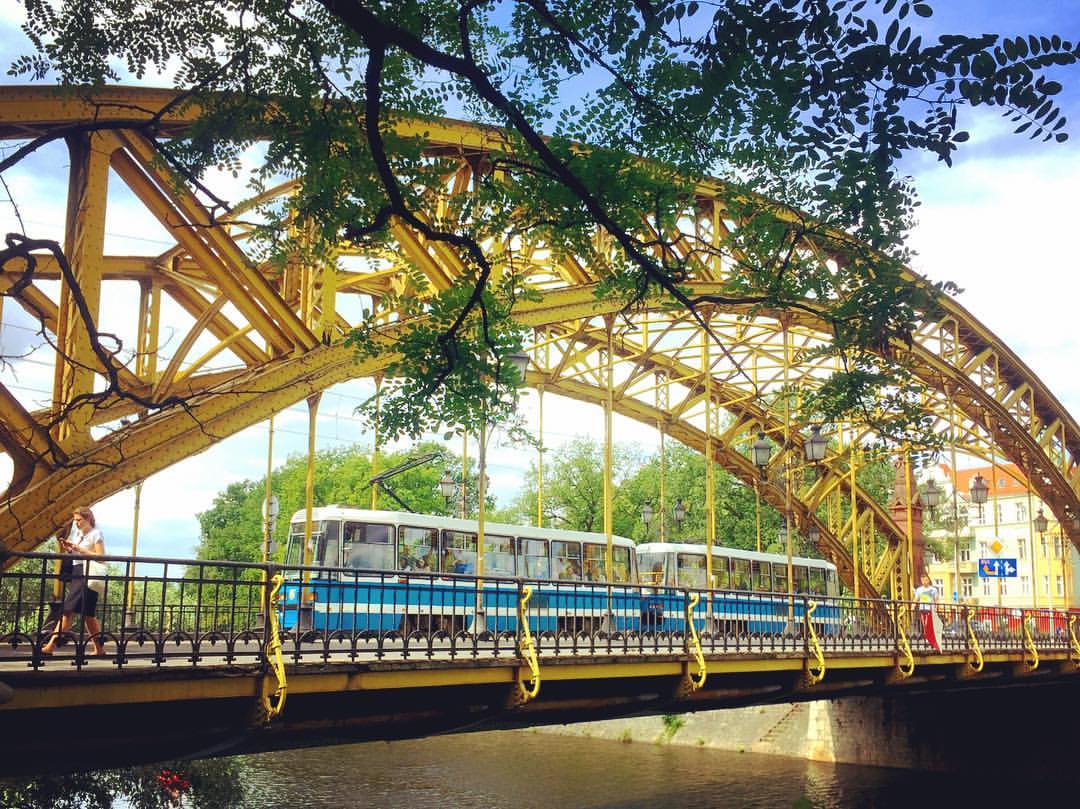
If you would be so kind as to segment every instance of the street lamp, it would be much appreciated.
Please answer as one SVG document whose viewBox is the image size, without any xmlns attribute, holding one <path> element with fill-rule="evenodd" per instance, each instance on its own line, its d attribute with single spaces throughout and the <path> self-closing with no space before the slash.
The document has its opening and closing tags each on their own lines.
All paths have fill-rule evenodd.
<svg viewBox="0 0 1080 809">
<path fill-rule="evenodd" d="M 979 516 L 981 521 L 983 517 L 983 505 L 987 502 L 989 487 L 987 483 L 981 474 L 977 474 L 970 484 L 970 494 L 972 502 L 979 506 Z"/>
<path fill-rule="evenodd" d="M 508 354 L 505 358 L 517 373 L 518 380 L 524 382 L 526 372 L 530 361 L 528 354 L 519 351 Z"/>
<path fill-rule="evenodd" d="M 440 492 L 444 499 L 448 503 L 457 494 L 457 486 L 447 469 L 439 482 L 439 486 Z"/>
<path fill-rule="evenodd" d="M 649 529 L 654 515 L 653 509 L 649 501 L 645 501 L 641 508 L 641 518 L 646 530 L 646 536 L 648 536 Z"/>
<path fill-rule="evenodd" d="M 1037 532 L 1041 535 L 1047 531 L 1049 526 L 1049 522 L 1045 515 L 1042 507 L 1040 506 L 1038 510 L 1037 515 L 1034 519 L 1034 526 Z"/>
<path fill-rule="evenodd" d="M 676 503 L 673 509 L 673 521 L 676 529 L 680 528 L 686 517 L 687 509 L 682 499 L 678 497 Z"/>
<path fill-rule="evenodd" d="M 943 494 L 942 490 L 932 477 L 927 483 L 924 490 L 920 496 L 923 506 L 929 509 L 933 519 L 936 515 L 936 507 L 940 505 Z"/>
<path fill-rule="evenodd" d="M 786 543 L 788 530 L 787 521 L 785 517 L 781 516 L 780 524 L 778 530 L 777 537 L 779 542 L 782 544 Z"/>
<path fill-rule="evenodd" d="M 764 432 L 758 432 L 758 438 L 752 445 L 751 450 L 753 463 L 759 470 L 761 481 L 767 480 L 766 470 L 769 463 L 773 447 L 771 443 L 766 439 Z"/>
<path fill-rule="evenodd" d="M 813 463 L 818 463 L 824 459 L 827 447 L 827 441 L 821 434 L 821 426 L 815 425 L 810 427 L 811 433 L 809 438 L 804 441 L 804 450 L 807 460 Z"/>
<path fill-rule="evenodd" d="M 815 523 L 811 522 L 808 528 L 807 534 L 810 542 L 815 547 L 820 539 L 820 530 Z"/>
</svg>

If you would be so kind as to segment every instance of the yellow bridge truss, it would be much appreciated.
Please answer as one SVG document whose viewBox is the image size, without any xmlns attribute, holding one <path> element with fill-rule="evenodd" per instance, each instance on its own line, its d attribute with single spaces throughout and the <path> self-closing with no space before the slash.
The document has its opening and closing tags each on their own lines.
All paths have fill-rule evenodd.
<svg viewBox="0 0 1080 809">
<path fill-rule="evenodd" d="M 14 473 L 0 508 L 0 548 L 32 550 L 79 504 L 97 502 L 337 382 L 381 373 L 395 357 L 358 361 L 342 343 L 358 295 L 371 307 L 390 293 L 411 291 L 417 268 L 436 291 L 454 284 L 465 264 L 450 245 L 432 243 L 400 222 L 393 227 L 398 252 L 378 256 L 377 269 L 346 271 L 297 263 L 278 273 L 253 261 L 243 249 L 251 227 L 242 216 L 257 200 L 214 218 L 190 185 L 170 172 L 138 128 L 171 101 L 173 92 L 146 88 L 111 88 L 79 94 L 54 88 L 0 88 L 0 138 L 11 140 L 64 135 L 71 158 L 64 245 L 75 283 L 100 333 L 124 333 L 127 324 L 110 324 L 101 303 L 138 286 L 135 350 L 109 356 L 107 367 L 92 349 L 70 286 L 49 254 L 42 254 L 32 280 L 9 297 L 31 312 L 57 347 L 50 405 L 33 410 L 0 385 L 0 445 L 13 461 Z M 575 260 L 554 261 L 542 244 L 516 247 L 542 300 L 519 304 L 514 317 L 535 333 L 527 382 L 548 392 L 604 406 L 651 426 L 704 453 L 778 509 L 786 507 L 784 469 L 801 450 L 799 435 L 785 448 L 783 419 L 767 406 L 785 385 L 812 388 L 833 370 L 832 360 L 808 359 L 805 351 L 827 339 L 826 325 L 807 313 L 762 313 L 731 306 L 708 311 L 710 328 L 725 350 L 715 348 L 692 317 L 657 304 L 628 314 L 595 295 L 596 276 Z M 939 313 L 923 316 L 912 347 L 900 346 L 925 388 L 925 408 L 938 429 L 969 454 L 1008 459 L 1019 467 L 1075 544 L 1080 540 L 1080 427 L 1039 379 L 998 338 L 953 300 L 945 300 Z M 792 505 L 798 527 L 818 526 L 820 548 L 850 584 L 858 573 L 863 595 L 881 593 L 897 568 L 905 534 L 886 511 L 853 485 L 843 451 L 810 476 L 795 475 Z M 149 257 L 104 254 L 110 174 L 125 185 L 176 240 L 175 247 Z M 432 154 L 458 160 L 459 170 L 447 180 L 446 195 L 466 193 L 473 168 L 495 135 L 486 128 L 453 121 L 428 121 L 421 126 Z M 714 186 L 703 182 L 687 215 L 697 238 L 719 243 L 731 225 Z M 747 456 L 747 448 L 761 430 L 780 447 L 764 481 Z M 696 294 L 718 291 L 722 265 L 700 263 L 687 286 Z M 115 395 L 89 406 L 81 398 L 100 388 L 107 374 L 141 402 Z M 165 136 L 184 130 L 191 108 L 162 115 L 158 130 Z M 839 430 L 849 448 L 866 434 L 866 428 L 854 423 Z M 8 266 L 0 281 L 5 292 L 24 279 L 18 266 Z M 808 242 L 803 248 L 823 262 L 831 261 L 826 247 Z M 167 328 L 184 336 L 163 346 L 161 338 Z M 856 504 L 852 519 L 839 503 Z M 264 196 L 289 193 L 289 183 Z M 908 283 L 926 283 L 910 273 Z"/>
</svg>

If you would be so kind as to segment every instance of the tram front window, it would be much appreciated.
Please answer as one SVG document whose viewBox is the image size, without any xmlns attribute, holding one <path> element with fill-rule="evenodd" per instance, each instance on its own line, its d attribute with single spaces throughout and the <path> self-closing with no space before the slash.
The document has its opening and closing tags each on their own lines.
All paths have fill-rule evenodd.
<svg viewBox="0 0 1080 809">
<path fill-rule="evenodd" d="M 290 525 L 290 534 L 286 551 L 285 565 L 291 567 L 306 565 L 322 565 L 326 546 L 326 539 L 324 535 L 325 522 L 313 522 L 311 538 L 308 547 L 308 552 L 304 554 L 304 533 L 305 525 L 302 521 Z M 337 547 L 335 534 L 335 552 Z"/>
<path fill-rule="evenodd" d="M 667 584 L 665 572 L 666 554 L 660 553 L 641 553 L 639 560 L 639 573 L 642 584 L 658 586 Z"/>
<path fill-rule="evenodd" d="M 343 534 L 343 547 L 346 566 L 354 570 L 394 570 L 394 547 L 391 525 L 354 522 L 345 522 Z"/>
</svg>

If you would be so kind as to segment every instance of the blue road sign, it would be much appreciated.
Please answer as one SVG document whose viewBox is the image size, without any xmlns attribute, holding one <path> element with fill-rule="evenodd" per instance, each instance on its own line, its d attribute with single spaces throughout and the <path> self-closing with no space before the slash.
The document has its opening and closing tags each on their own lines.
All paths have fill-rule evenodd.
<svg viewBox="0 0 1080 809">
<path fill-rule="evenodd" d="M 980 558 L 978 564 L 978 573 L 981 578 L 1013 578 L 1017 576 L 1018 567 L 1016 558 Z"/>
</svg>

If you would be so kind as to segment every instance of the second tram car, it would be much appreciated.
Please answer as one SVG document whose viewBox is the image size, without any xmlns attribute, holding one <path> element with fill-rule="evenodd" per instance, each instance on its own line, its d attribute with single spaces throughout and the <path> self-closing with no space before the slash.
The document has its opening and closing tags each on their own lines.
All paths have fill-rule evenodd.
<svg viewBox="0 0 1080 809">
<path fill-rule="evenodd" d="M 823 560 L 798 557 L 792 558 L 795 600 L 788 599 L 787 556 L 723 547 L 714 547 L 712 553 L 712 584 L 708 582 L 706 547 L 698 543 L 655 542 L 638 545 L 636 551 L 640 582 L 655 588 L 650 596 L 643 596 L 642 619 L 665 631 L 678 631 L 681 625 L 682 590 L 717 590 L 707 610 L 722 632 L 765 634 L 784 631 L 790 622 L 803 620 L 804 596 L 834 597 L 840 595 L 836 566 Z M 816 628 L 830 635 L 839 630 L 839 609 L 834 601 L 818 606 L 813 617 Z"/>
</svg>

